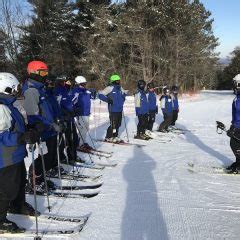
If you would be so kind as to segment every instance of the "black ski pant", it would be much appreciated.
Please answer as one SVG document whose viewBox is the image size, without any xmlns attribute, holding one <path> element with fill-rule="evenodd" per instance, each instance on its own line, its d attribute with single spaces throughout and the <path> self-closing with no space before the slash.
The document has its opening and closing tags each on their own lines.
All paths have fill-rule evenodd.
<svg viewBox="0 0 240 240">
<path fill-rule="evenodd" d="M 111 112 L 109 113 L 110 125 L 107 130 L 106 138 L 118 137 L 119 128 L 120 128 L 122 120 L 122 112 Z"/>
<path fill-rule="evenodd" d="M 0 221 L 5 219 L 6 218 L 9 207 L 16 209 L 21 209 L 26 200 L 25 197 L 26 172 L 26 170 L 24 160 L 17 164 L 16 164 L 0 169 Z"/>
<path fill-rule="evenodd" d="M 148 115 L 148 120 L 147 129 L 151 131 L 152 131 L 154 122 L 155 122 L 156 112 L 156 111 L 151 112 L 151 110 Z"/>
<path fill-rule="evenodd" d="M 236 138 L 231 137 L 230 142 L 230 146 L 236 158 L 236 161 L 234 165 L 236 167 L 240 167 L 240 142 L 235 139 Z M 238 139 L 239 138 L 240 136 L 237 136 Z"/>
<path fill-rule="evenodd" d="M 171 125 L 174 126 L 175 126 L 175 124 L 178 118 L 178 110 L 173 110 L 172 121 Z"/>
<path fill-rule="evenodd" d="M 145 134 L 145 132 L 148 126 L 148 114 L 141 114 L 143 115 L 138 115 L 138 120 L 137 131 L 137 135 L 141 134 Z"/>
<path fill-rule="evenodd" d="M 49 151 L 42 157 L 44 158 L 45 170 L 47 171 L 57 166 L 58 165 L 57 156 L 57 136 L 52 136 L 46 140 L 47 151 Z M 38 178 L 39 181 L 43 181 L 43 177 L 44 177 L 43 171 L 42 160 L 41 155 L 38 155 L 37 159 L 35 159 L 35 173 Z M 32 178 L 32 163 L 29 169 L 29 177 Z"/>
<path fill-rule="evenodd" d="M 160 124 L 159 129 L 159 131 L 167 130 L 170 125 L 171 125 L 172 121 L 172 114 L 169 115 L 165 114 L 164 113 L 163 119 L 164 117 L 164 121 Z"/>
</svg>

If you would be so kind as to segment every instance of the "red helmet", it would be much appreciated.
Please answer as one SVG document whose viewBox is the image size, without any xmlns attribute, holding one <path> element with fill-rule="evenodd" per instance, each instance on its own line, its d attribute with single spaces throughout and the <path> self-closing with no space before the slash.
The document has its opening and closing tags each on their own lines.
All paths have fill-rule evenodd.
<svg viewBox="0 0 240 240">
<path fill-rule="evenodd" d="M 27 70 L 28 74 L 33 73 L 37 73 L 37 72 L 42 70 L 43 71 L 48 71 L 48 67 L 47 66 L 44 62 L 40 61 L 33 61 L 29 62 L 29 63 L 27 67 Z"/>
</svg>

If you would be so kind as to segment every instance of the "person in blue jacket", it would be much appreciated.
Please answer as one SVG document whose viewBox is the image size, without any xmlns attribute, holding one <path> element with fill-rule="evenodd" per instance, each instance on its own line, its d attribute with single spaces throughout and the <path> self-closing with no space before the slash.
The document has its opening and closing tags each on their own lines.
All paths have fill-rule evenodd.
<svg viewBox="0 0 240 240">
<path fill-rule="evenodd" d="M 137 134 L 134 138 L 139 139 L 145 140 L 149 140 L 150 138 L 145 132 L 147 128 L 148 124 L 149 102 L 148 104 L 148 101 L 147 96 L 145 90 L 146 82 L 143 80 L 139 80 L 137 84 L 137 92 L 136 92 L 134 97 L 135 101 L 135 106 L 136 116 L 138 117 Z"/>
<path fill-rule="evenodd" d="M 178 118 L 179 108 L 178 93 L 178 87 L 174 85 L 173 85 L 171 89 L 171 93 L 173 104 L 173 111 L 172 120 L 171 127 L 174 127 L 176 122 Z"/>
<path fill-rule="evenodd" d="M 156 115 L 158 112 L 157 97 L 154 88 L 154 84 L 151 82 L 147 84 L 147 96 L 149 108 L 148 118 L 148 122 L 147 129 L 150 131 L 152 131 L 154 122 L 155 122 Z"/>
<path fill-rule="evenodd" d="M 110 125 L 107 130 L 107 135 L 106 133 L 105 141 L 114 142 L 118 142 L 122 140 L 118 137 L 118 135 L 119 129 L 121 125 L 122 119 L 123 106 L 125 101 L 125 98 L 127 94 L 127 91 L 122 88 L 120 83 L 121 77 L 117 74 L 115 74 L 110 77 L 110 85 L 104 89 L 105 90 L 99 92 L 99 99 L 103 101 L 108 103 L 108 109 L 109 113 Z"/>
<path fill-rule="evenodd" d="M 74 123 L 74 118 L 76 115 L 74 109 L 73 96 L 71 86 L 72 85 L 70 77 L 64 74 L 57 76 L 54 92 L 56 98 L 61 110 L 63 119 L 66 124 L 65 133 L 68 146 L 67 147 L 67 153 L 69 162 L 72 163 L 76 162 L 77 158 L 77 154 L 78 138 L 75 124 Z M 61 159 L 61 161 L 66 163 L 66 159 Z M 60 149 L 63 151 L 64 147 Z M 62 152 L 61 155 L 62 157 Z"/>
<path fill-rule="evenodd" d="M 24 98 L 23 105 L 26 112 L 28 121 L 28 125 L 34 128 L 42 129 L 41 134 L 41 141 L 46 143 L 47 148 L 47 152 L 44 156 L 45 170 L 48 171 L 53 168 L 57 167 L 57 133 L 61 131 L 59 125 L 55 122 L 54 115 L 52 107 L 45 90 L 45 83 L 47 78 L 48 72 L 48 67 L 44 62 L 40 61 L 32 61 L 27 65 L 28 77 L 23 86 L 23 94 Z M 37 194 L 44 194 L 46 187 L 44 181 L 44 176 L 41 155 L 38 155 L 37 159 L 35 159 L 36 186 Z M 33 190 L 32 171 L 32 164 L 29 170 L 29 187 L 30 191 Z M 48 181 L 49 189 L 55 185 L 50 181 Z"/>
<path fill-rule="evenodd" d="M 12 213 L 29 215 L 34 216 L 35 212 L 31 205 L 26 202 L 25 195 L 26 171 L 24 159 L 27 155 L 26 147 L 26 143 L 31 144 L 35 144 L 39 139 L 37 130 L 30 130 L 26 131 L 24 118 L 18 110 L 12 105 L 16 100 L 16 95 L 19 83 L 15 76 L 9 73 L 1 72 L 0 75 L 0 233 L 15 233 L 24 232 L 24 229 L 20 228 L 15 223 L 8 220 L 7 217 L 7 212 Z"/>
<path fill-rule="evenodd" d="M 173 109 L 173 105 L 172 98 L 170 94 L 170 91 L 168 87 L 164 87 L 163 90 L 163 94 L 160 98 L 160 102 L 163 115 L 163 121 L 160 125 L 158 131 L 161 132 L 168 132 L 168 128 L 171 124 L 172 123 Z"/>
<path fill-rule="evenodd" d="M 235 76 L 233 80 L 235 97 L 232 103 L 232 120 L 230 129 L 227 132 L 227 134 L 230 138 L 230 146 L 236 158 L 236 161 L 228 167 L 227 166 L 226 171 L 229 173 L 240 173 L 240 74 L 239 74 Z"/>
<path fill-rule="evenodd" d="M 96 91 L 87 89 L 86 87 L 87 85 L 87 81 L 85 77 L 81 76 L 77 76 L 75 79 L 75 86 L 72 90 L 73 100 L 75 113 L 78 126 L 80 133 L 79 146 L 81 151 L 88 151 L 92 149 L 92 147 L 88 144 L 86 140 L 87 134 L 89 130 L 89 119 L 91 112 L 91 99 L 97 98 L 96 97 Z"/>
</svg>

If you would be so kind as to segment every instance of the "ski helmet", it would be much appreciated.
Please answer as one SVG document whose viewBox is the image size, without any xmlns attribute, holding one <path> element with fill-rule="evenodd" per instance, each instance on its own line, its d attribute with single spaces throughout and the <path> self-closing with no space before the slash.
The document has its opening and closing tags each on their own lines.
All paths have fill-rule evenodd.
<svg viewBox="0 0 240 240">
<path fill-rule="evenodd" d="M 67 75 L 63 74 L 62 74 L 58 76 L 57 75 L 56 81 L 60 82 L 64 82 L 64 86 L 66 84 L 67 85 L 71 85 L 71 81 L 69 77 Z"/>
<path fill-rule="evenodd" d="M 240 74 L 238 74 L 233 78 L 234 92 L 236 94 L 240 93 Z"/>
<path fill-rule="evenodd" d="M 0 93 L 9 94 L 13 94 L 15 90 L 16 93 L 18 90 L 19 81 L 17 79 L 13 74 L 4 72 L 0 72 Z"/>
<path fill-rule="evenodd" d="M 110 80 L 111 84 L 112 83 L 116 81 L 120 81 L 121 79 L 121 77 L 117 74 L 113 74 L 115 75 L 111 75 Z"/>
<path fill-rule="evenodd" d="M 153 82 L 151 82 L 147 84 L 147 88 L 149 89 L 153 89 L 154 87 L 154 86 Z"/>
<path fill-rule="evenodd" d="M 144 90 L 146 85 L 146 82 L 143 80 L 139 80 L 137 84 L 137 86 L 140 90 Z"/>
<path fill-rule="evenodd" d="M 75 83 L 78 84 L 88 83 L 87 82 L 87 81 L 85 77 L 81 76 L 77 76 L 75 79 Z"/>
<path fill-rule="evenodd" d="M 171 88 L 172 93 L 173 93 L 177 94 L 178 92 L 178 87 L 175 85 L 174 84 Z"/>
<path fill-rule="evenodd" d="M 44 62 L 40 61 L 33 61 L 29 62 L 29 63 L 27 67 L 27 71 L 29 75 L 32 73 L 37 74 L 43 76 L 44 74 L 44 76 L 48 75 L 48 68 L 46 64 Z M 41 73 L 42 72 L 44 73 Z"/>
<path fill-rule="evenodd" d="M 169 88 L 166 86 L 163 88 L 163 93 L 165 94 L 169 94 L 170 92 Z"/>
</svg>

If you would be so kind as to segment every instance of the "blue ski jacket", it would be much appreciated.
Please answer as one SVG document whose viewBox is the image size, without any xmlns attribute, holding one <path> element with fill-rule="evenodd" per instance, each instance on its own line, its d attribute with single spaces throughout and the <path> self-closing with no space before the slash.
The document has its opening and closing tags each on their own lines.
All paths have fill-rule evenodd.
<svg viewBox="0 0 240 240">
<path fill-rule="evenodd" d="M 174 111 L 178 111 L 179 110 L 179 106 L 178 97 L 176 94 L 173 94 L 172 97 L 173 105 L 173 109 Z"/>
<path fill-rule="evenodd" d="M 170 115 L 172 115 L 173 111 L 173 104 L 171 96 L 166 95 L 162 95 L 160 99 L 161 105 L 161 107 L 163 114 Z"/>
<path fill-rule="evenodd" d="M 54 92 L 55 96 L 60 107 L 63 115 L 67 115 L 66 114 L 74 111 L 73 101 L 73 97 L 72 93 L 70 89 L 64 86 L 59 85 L 55 88 Z"/>
<path fill-rule="evenodd" d="M 149 109 L 149 112 L 153 112 L 158 113 L 158 109 L 157 100 L 155 92 L 152 92 L 148 91 L 147 93 L 147 97 Z"/>
<path fill-rule="evenodd" d="M 237 95 L 234 99 L 232 105 L 232 125 L 237 128 L 240 128 L 240 95 Z"/>
<path fill-rule="evenodd" d="M 142 90 L 138 89 L 136 94 L 135 95 L 135 108 L 136 114 L 137 116 L 145 114 L 148 114 L 149 112 L 149 105 L 148 101 L 147 96 L 144 90 Z"/>
<path fill-rule="evenodd" d="M 103 91 L 99 92 L 99 99 L 107 103 L 110 98 L 113 102 L 112 104 L 108 104 L 108 108 L 109 112 L 121 112 L 123 111 L 123 107 L 125 100 L 125 98 L 127 94 L 125 90 L 119 85 L 113 85 L 106 87 Z"/>
<path fill-rule="evenodd" d="M 27 155 L 26 146 L 25 144 L 19 144 L 18 141 L 18 137 L 25 132 L 25 124 L 24 119 L 20 112 L 13 106 L 13 102 L 17 99 L 16 98 L 11 96 L 7 96 L 3 94 L 0 94 L 0 105 L 4 105 L 10 110 L 11 122 L 7 123 L 0 123 L 3 124 L 9 124 L 12 126 L 8 129 L 1 129 L 0 134 L 0 169 L 3 168 L 22 162 Z M 1 120 L 4 121 L 4 116 L 1 116 Z M 6 120 L 10 118 L 5 118 Z"/>
<path fill-rule="evenodd" d="M 62 119 L 62 112 L 55 95 L 54 94 L 54 89 L 46 89 L 46 94 L 50 103 L 51 103 L 51 105 L 53 113 L 54 120 Z"/>
<path fill-rule="evenodd" d="M 23 101 L 24 108 L 27 114 L 28 124 L 33 126 L 37 123 L 40 122 L 44 124 L 45 125 L 45 129 L 44 130 L 41 134 L 41 139 L 44 141 L 49 138 L 56 135 L 57 134 L 52 125 L 54 122 L 54 111 L 44 88 L 44 84 L 41 83 L 31 79 L 28 79 L 24 84 L 22 90 L 23 90 L 24 98 L 24 103 Z"/>
<path fill-rule="evenodd" d="M 95 99 L 94 98 L 91 91 L 85 88 L 77 87 L 78 86 L 74 87 L 72 91 L 74 108 L 77 116 L 89 116 L 91 112 L 91 99 Z"/>
</svg>

